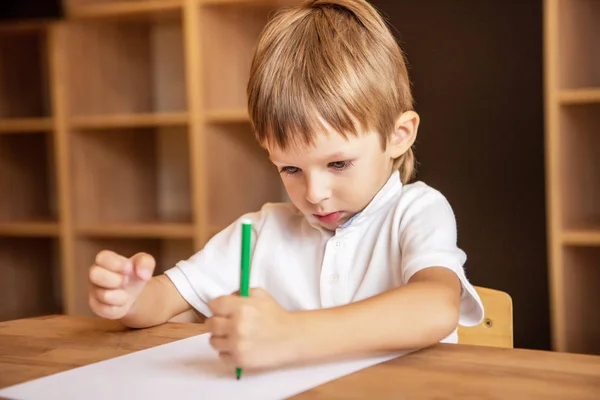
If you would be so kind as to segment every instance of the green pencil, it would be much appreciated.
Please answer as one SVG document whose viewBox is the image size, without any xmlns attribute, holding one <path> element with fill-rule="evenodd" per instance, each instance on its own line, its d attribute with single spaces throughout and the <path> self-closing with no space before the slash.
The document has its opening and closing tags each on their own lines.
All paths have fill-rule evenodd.
<svg viewBox="0 0 600 400">
<path fill-rule="evenodd" d="M 242 220 L 241 261 L 240 291 L 240 296 L 247 297 L 249 294 L 250 266 L 250 257 L 252 221 L 248 219 Z M 236 376 L 238 380 L 241 378 L 242 372 L 242 368 L 236 368 Z"/>
</svg>

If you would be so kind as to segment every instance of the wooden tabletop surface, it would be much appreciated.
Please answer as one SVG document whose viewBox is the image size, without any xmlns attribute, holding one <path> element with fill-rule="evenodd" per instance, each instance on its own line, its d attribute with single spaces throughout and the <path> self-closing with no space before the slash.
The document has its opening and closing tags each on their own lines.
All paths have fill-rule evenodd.
<svg viewBox="0 0 600 400">
<path fill-rule="evenodd" d="M 317 387 L 294 397 L 295 399 L 539 399 L 571 400 L 578 399 L 600 399 L 600 356 L 584 355 L 528 350 L 445 344 L 438 345 L 363 370 Z M 203 324 L 171 324 L 140 330 L 126 329 L 116 322 L 86 317 L 48 316 L 0 323 L 0 388 L 167 343 L 205 332 Z"/>
</svg>

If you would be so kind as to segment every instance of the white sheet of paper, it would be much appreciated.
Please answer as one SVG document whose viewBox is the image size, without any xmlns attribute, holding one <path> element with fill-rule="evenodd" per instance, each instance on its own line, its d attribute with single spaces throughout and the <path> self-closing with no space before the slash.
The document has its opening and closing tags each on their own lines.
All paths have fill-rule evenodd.
<svg viewBox="0 0 600 400">
<path fill-rule="evenodd" d="M 173 398 L 179 400 L 217 399 L 262 400 L 286 398 L 340 377 L 399 356 L 405 353 L 362 359 L 252 374 L 245 372 L 239 382 L 235 376 L 235 369 L 225 366 L 219 359 L 217 354 L 209 345 L 209 333 L 192 337 L 48 376 L 0 390 L 0 396 L 12 399 L 63 399 L 113 400 L 122 399 L 166 399 Z"/>
</svg>

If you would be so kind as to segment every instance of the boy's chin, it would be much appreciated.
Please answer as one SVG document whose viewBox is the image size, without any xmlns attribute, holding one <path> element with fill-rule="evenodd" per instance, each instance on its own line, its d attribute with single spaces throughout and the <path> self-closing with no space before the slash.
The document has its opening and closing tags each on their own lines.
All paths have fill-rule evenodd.
<svg viewBox="0 0 600 400">
<path fill-rule="evenodd" d="M 336 223 L 334 224 L 323 223 L 318 221 L 316 223 L 326 230 L 334 232 L 341 224 Z"/>
</svg>

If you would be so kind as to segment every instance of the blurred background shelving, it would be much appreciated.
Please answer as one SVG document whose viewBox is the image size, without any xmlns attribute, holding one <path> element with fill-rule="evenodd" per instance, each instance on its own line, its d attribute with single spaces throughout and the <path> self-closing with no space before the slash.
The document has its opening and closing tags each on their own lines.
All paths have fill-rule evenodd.
<svg viewBox="0 0 600 400">
<path fill-rule="evenodd" d="M 0 273 L 8 289 L 0 291 L 0 300 L 7 304 L 0 319 L 24 317 L 49 311 L 89 315 L 87 300 L 87 270 L 95 254 L 105 247 L 129 256 L 141 250 L 157 257 L 157 274 L 188 258 L 212 236 L 242 214 L 259 208 L 264 202 L 282 200 L 283 190 L 273 166 L 269 165 L 264 152 L 254 141 L 245 107 L 245 86 L 254 44 L 269 12 L 284 3 L 240 1 L 72 1 L 64 1 L 65 18 L 49 22 L 1 24 L 0 36 L 0 242 Z M 25 276 L 44 288 L 31 298 Z M 14 280 L 23 281 L 22 287 L 14 286 Z"/>
</svg>

